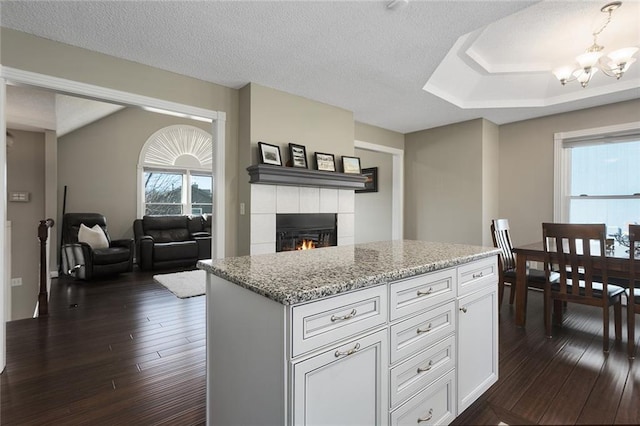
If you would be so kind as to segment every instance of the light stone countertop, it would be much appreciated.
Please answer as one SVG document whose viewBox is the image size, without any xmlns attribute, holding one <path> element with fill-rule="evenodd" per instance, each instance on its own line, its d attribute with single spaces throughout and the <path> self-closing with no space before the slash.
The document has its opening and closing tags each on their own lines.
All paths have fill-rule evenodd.
<svg viewBox="0 0 640 426">
<path fill-rule="evenodd" d="M 285 305 L 293 305 L 352 290 L 410 277 L 428 272 L 447 268 L 497 254 L 498 248 L 408 240 L 371 243 L 240 257 L 233 257 L 217 260 L 203 260 L 198 262 L 197 267 L 224 279 Z"/>
</svg>

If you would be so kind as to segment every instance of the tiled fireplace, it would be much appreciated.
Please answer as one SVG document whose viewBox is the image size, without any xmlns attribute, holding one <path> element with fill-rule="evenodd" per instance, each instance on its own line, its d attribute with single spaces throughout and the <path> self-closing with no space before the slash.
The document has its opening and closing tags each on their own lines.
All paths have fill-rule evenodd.
<svg viewBox="0 0 640 426">
<path fill-rule="evenodd" d="M 276 249 L 276 214 L 283 213 L 332 213 L 337 215 L 337 245 L 349 245 L 354 243 L 354 211 L 355 201 L 353 189 L 341 189 L 261 184 L 251 184 L 250 251 L 251 255 L 270 253 L 274 253 Z"/>
</svg>

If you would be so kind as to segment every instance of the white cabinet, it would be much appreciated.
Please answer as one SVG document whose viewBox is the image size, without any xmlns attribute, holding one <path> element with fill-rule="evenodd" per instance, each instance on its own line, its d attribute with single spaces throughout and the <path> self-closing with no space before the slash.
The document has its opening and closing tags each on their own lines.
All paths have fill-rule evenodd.
<svg viewBox="0 0 640 426">
<path fill-rule="evenodd" d="M 457 323 L 458 355 L 457 369 L 458 415 L 463 411 L 493 384 L 498 380 L 498 331 L 497 290 L 494 281 L 489 281 L 483 288 L 458 299 L 458 319 Z"/>
<path fill-rule="evenodd" d="M 335 425 L 448 424 L 496 381 L 498 372 L 497 257 L 491 256 L 445 269 L 290 306 L 286 306 L 213 275 L 207 276 L 207 424 L 220 425 L 250 424 L 279 425 Z"/>
<path fill-rule="evenodd" d="M 372 334 L 359 338 L 323 352 L 305 360 L 292 364 L 293 390 L 293 425 L 386 425 L 388 388 L 387 377 L 387 333 L 384 329 Z"/>
</svg>

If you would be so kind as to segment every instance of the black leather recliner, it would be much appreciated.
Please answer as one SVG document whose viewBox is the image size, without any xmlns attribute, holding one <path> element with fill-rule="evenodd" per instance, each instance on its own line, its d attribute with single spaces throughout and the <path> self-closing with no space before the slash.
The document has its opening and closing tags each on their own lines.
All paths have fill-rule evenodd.
<svg viewBox="0 0 640 426">
<path fill-rule="evenodd" d="M 189 266 L 195 266 L 197 259 L 211 258 L 211 219 L 205 219 L 201 216 L 173 215 L 159 216 L 147 215 L 140 219 L 135 219 L 133 225 L 136 250 L 136 260 L 140 270 L 148 270 Z"/>
<path fill-rule="evenodd" d="M 63 216 L 62 237 L 62 273 L 76 278 L 90 280 L 94 278 L 133 271 L 133 262 L 134 248 L 133 239 L 111 240 L 107 230 L 106 219 L 103 214 L 93 213 L 67 213 Z M 81 223 L 90 228 L 97 224 L 103 230 L 110 247 L 93 249 L 89 244 L 78 241 L 78 235 Z"/>
</svg>

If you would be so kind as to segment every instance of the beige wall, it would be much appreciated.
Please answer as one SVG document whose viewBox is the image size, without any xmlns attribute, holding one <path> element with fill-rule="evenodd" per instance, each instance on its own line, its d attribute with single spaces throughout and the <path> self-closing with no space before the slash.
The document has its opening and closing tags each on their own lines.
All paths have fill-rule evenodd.
<svg viewBox="0 0 640 426">
<path fill-rule="evenodd" d="M 9 192 L 16 191 L 27 191 L 30 195 L 30 202 L 7 202 L 7 219 L 12 222 L 11 264 L 12 278 L 22 278 L 22 286 L 11 287 L 12 301 L 12 320 L 28 318 L 33 316 L 39 291 L 39 251 L 38 228 L 40 220 L 45 219 L 45 140 L 44 133 L 10 130 L 16 140 L 13 146 L 7 153 L 7 187 Z"/>
<path fill-rule="evenodd" d="M 483 133 L 482 138 L 483 142 L 482 157 L 482 219 L 481 223 L 482 229 L 482 244 L 486 246 L 493 246 L 493 242 L 490 230 L 490 226 L 491 220 L 498 217 L 499 211 L 499 126 L 487 120 L 483 120 L 483 124 L 482 129 Z"/>
<path fill-rule="evenodd" d="M 500 166 L 500 180 L 499 185 L 500 197 L 499 216 L 509 219 L 514 244 L 521 245 L 541 240 L 541 222 L 553 221 L 553 207 L 554 133 L 580 130 L 631 122 L 640 121 L 640 100 L 634 100 L 604 106 L 544 117 L 500 126 L 499 134 Z"/>
<path fill-rule="evenodd" d="M 405 143 L 405 139 L 404 134 L 359 122 L 355 122 L 355 140 L 389 147 L 397 149 L 404 149 Z"/>
<path fill-rule="evenodd" d="M 61 198 L 65 184 L 67 189 L 66 212 L 97 212 L 106 215 L 109 232 L 112 239 L 133 238 L 133 221 L 137 216 L 137 169 L 140 152 L 147 139 L 155 132 L 167 126 L 182 124 L 194 126 L 210 133 L 212 128 L 209 123 L 179 118 L 161 114 L 147 112 L 137 108 L 125 108 L 89 125 L 68 134 L 58 139 L 58 192 Z M 62 198 L 57 204 L 61 207 L 57 218 L 61 219 Z"/>
<path fill-rule="evenodd" d="M 225 176 L 227 197 L 226 206 L 227 229 L 226 246 L 227 255 L 232 255 L 236 253 L 237 200 L 235 196 L 237 188 L 237 165 L 238 91 L 218 85 L 166 71 L 41 38 L 4 28 L 0 28 L 0 63 L 5 66 L 99 86 L 226 113 L 225 133 L 226 137 Z"/>
<path fill-rule="evenodd" d="M 392 239 L 392 208 L 398 208 L 392 205 L 392 156 L 388 154 L 363 150 L 355 148 L 355 155 L 361 159 L 361 168 L 378 167 L 378 192 L 355 193 L 355 243 L 361 243 L 375 241 L 386 241 Z"/>
<path fill-rule="evenodd" d="M 339 171 L 341 155 L 353 156 L 354 148 L 354 127 L 353 114 L 349 111 L 266 87 L 251 83 L 240 90 L 240 118 L 238 153 L 239 162 L 238 185 L 239 203 L 245 203 L 245 215 L 240 218 L 240 226 L 237 231 L 239 254 L 249 254 L 249 215 L 251 211 L 249 178 L 245 168 L 251 165 L 259 163 L 258 145 L 259 141 L 279 146 L 283 165 L 289 159 L 288 146 L 290 142 L 306 146 L 308 167 L 315 168 L 314 152 L 332 153 L 335 157 L 336 165 Z"/>
<path fill-rule="evenodd" d="M 482 178 L 483 120 L 474 120 L 412 133 L 405 135 L 405 205 L 404 228 L 405 238 L 423 240 L 473 244 L 482 244 Z"/>
</svg>

